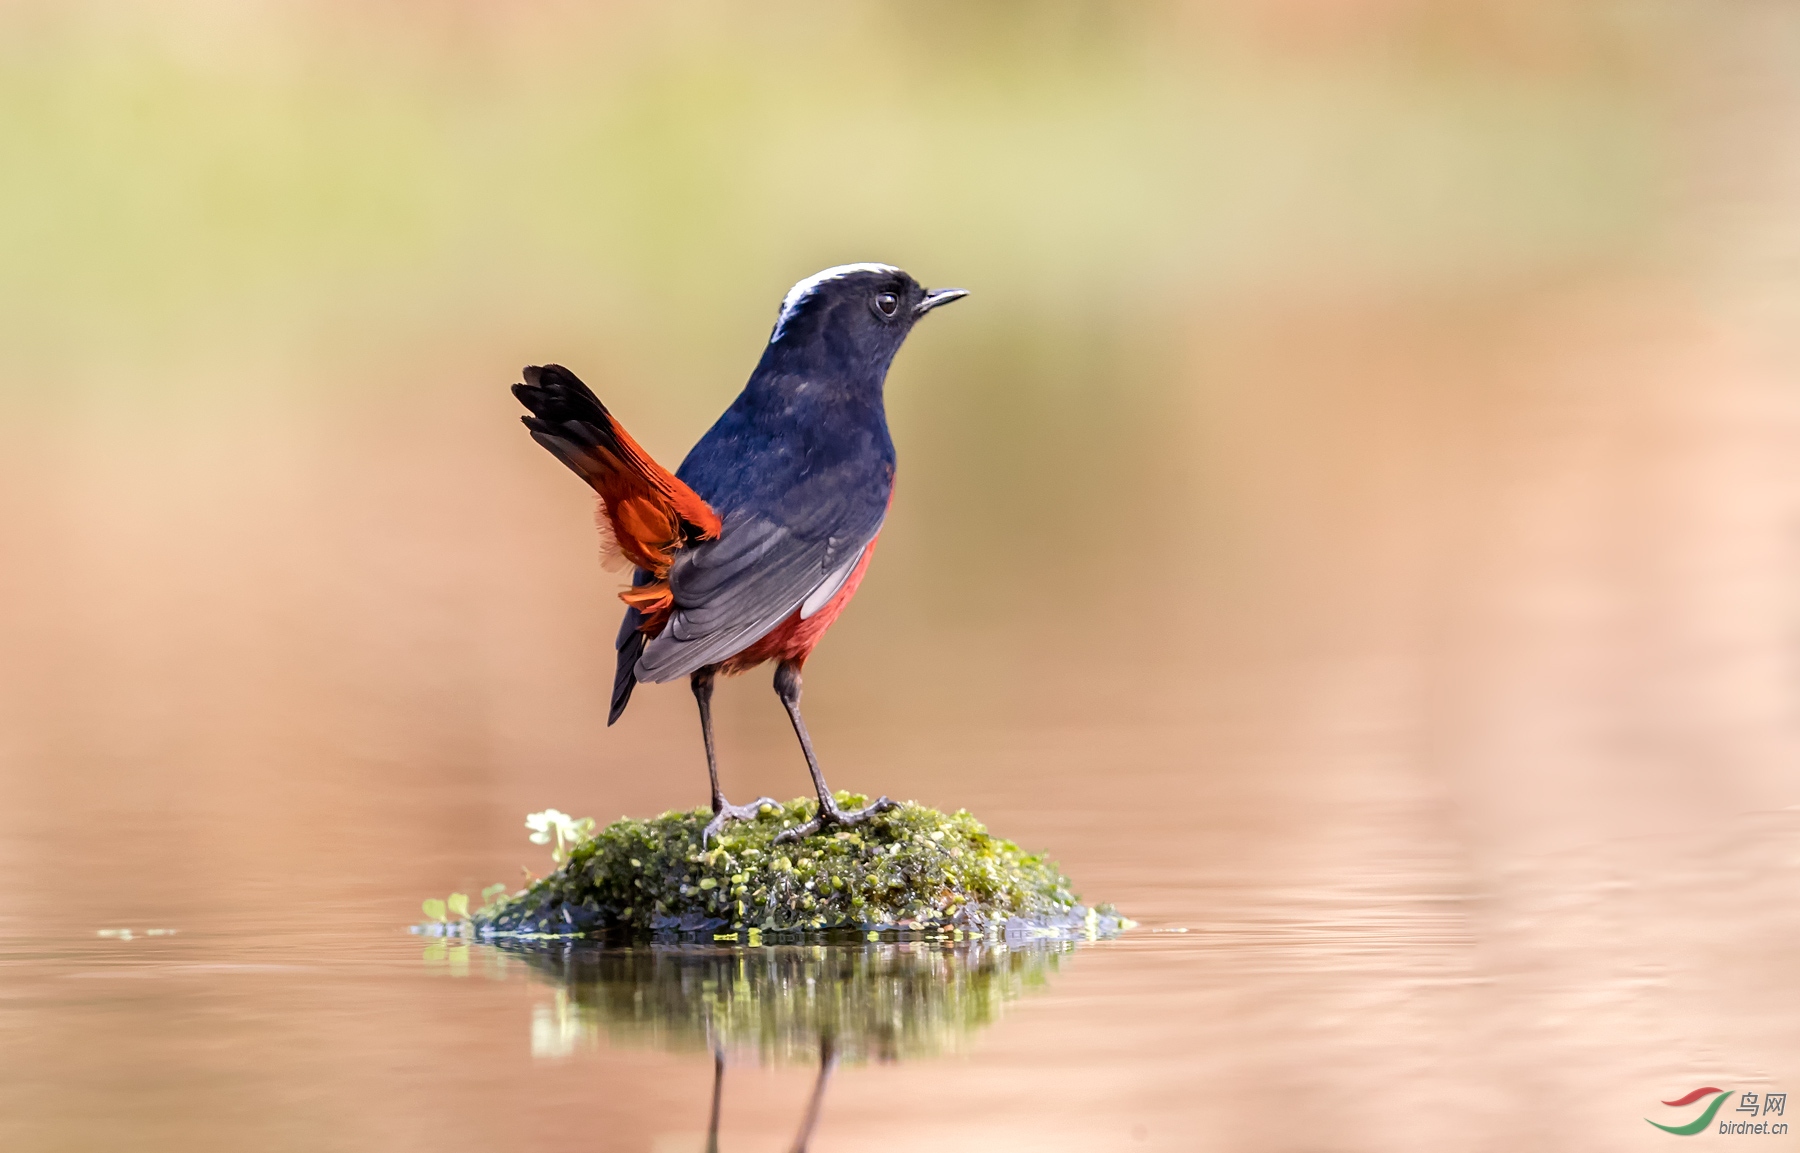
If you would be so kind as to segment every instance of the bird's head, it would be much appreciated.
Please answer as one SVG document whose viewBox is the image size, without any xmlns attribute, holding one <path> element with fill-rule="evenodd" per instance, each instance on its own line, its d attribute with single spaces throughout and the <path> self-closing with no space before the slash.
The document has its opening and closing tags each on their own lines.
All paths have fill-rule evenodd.
<svg viewBox="0 0 1800 1153">
<path fill-rule="evenodd" d="M 783 368 L 883 373 L 914 325 L 930 310 L 968 294 L 961 288 L 927 290 L 903 270 L 884 264 L 864 263 L 832 267 L 796 283 L 784 298 L 765 359 L 780 361 Z"/>
</svg>

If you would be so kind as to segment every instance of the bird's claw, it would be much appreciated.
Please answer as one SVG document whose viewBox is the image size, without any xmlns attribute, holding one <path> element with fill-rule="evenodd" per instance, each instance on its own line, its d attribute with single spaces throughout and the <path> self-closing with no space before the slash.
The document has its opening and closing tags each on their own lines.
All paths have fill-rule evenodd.
<svg viewBox="0 0 1800 1153">
<path fill-rule="evenodd" d="M 814 817 L 803 824 L 781 831 L 774 839 L 776 843 L 796 842 L 821 831 L 828 825 L 848 827 L 864 823 L 878 814 L 898 807 L 896 803 L 884 795 L 864 808 L 846 811 L 838 807 L 835 802 L 821 803 Z"/>
<path fill-rule="evenodd" d="M 703 848 L 720 832 L 728 821 L 739 820 L 754 820 L 764 807 L 776 807 L 776 802 L 770 797 L 764 796 L 746 805 L 732 805 L 721 802 L 716 809 L 712 818 L 703 830 L 702 839 Z"/>
</svg>

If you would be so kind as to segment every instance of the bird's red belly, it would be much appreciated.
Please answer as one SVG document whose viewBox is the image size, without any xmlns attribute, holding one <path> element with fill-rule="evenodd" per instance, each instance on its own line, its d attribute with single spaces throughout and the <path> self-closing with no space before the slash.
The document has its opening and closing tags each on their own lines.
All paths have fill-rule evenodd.
<svg viewBox="0 0 1800 1153">
<path fill-rule="evenodd" d="M 767 661 L 791 661 L 801 665 L 856 592 L 875 549 L 878 536 L 864 549 L 861 559 L 836 595 L 820 611 L 802 620 L 798 608 L 778 626 L 751 646 L 720 664 L 718 672 L 729 675 L 747 671 Z"/>
</svg>

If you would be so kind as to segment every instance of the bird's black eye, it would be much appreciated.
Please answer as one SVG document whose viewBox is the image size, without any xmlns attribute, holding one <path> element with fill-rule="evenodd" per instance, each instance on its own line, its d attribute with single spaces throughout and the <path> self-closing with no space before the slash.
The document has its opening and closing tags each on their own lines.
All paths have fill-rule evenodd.
<svg viewBox="0 0 1800 1153">
<path fill-rule="evenodd" d="M 875 307 L 882 317 L 891 319 L 896 315 L 899 307 L 899 299 L 896 293 L 890 292 L 883 292 L 876 296 L 874 302 Z"/>
</svg>

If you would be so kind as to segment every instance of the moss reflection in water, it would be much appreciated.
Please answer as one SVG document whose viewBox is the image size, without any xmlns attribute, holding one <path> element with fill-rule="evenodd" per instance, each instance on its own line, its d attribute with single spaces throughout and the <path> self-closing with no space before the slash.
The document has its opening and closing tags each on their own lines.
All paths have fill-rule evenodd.
<svg viewBox="0 0 1800 1153">
<path fill-rule="evenodd" d="M 496 956 L 518 957 L 555 987 L 555 1001 L 533 1021 L 533 1055 L 564 1056 L 581 1043 L 601 1040 L 679 1051 L 711 1051 L 714 1070 L 706 1149 L 717 1152 L 728 1053 L 769 1064 L 816 1063 L 817 1076 L 792 1149 L 804 1152 L 819 1119 L 830 1075 L 839 1062 L 890 1062 L 956 1050 L 964 1039 L 996 1019 L 1004 1005 L 1045 982 L 1077 945 L 1068 941 L 1037 940 L 1021 944 L 897 942 L 851 945 L 784 945 L 750 948 L 655 943 L 615 949 L 586 942 L 504 937 L 492 945 Z"/>
<path fill-rule="evenodd" d="M 576 943 L 509 941 L 496 946 L 549 980 L 558 990 L 553 1026 L 562 1047 L 599 1039 L 679 1051 L 731 1052 L 769 1063 L 815 1062 L 827 1044 L 835 1060 L 888 1062 L 957 1050 L 962 1040 L 998 1018 L 1005 1004 L 1047 981 L 1076 945 L 1050 941 L 1011 946 L 976 943 L 944 944 L 916 942 L 768 947 L 737 949 L 699 945 L 608 948 Z"/>
</svg>

